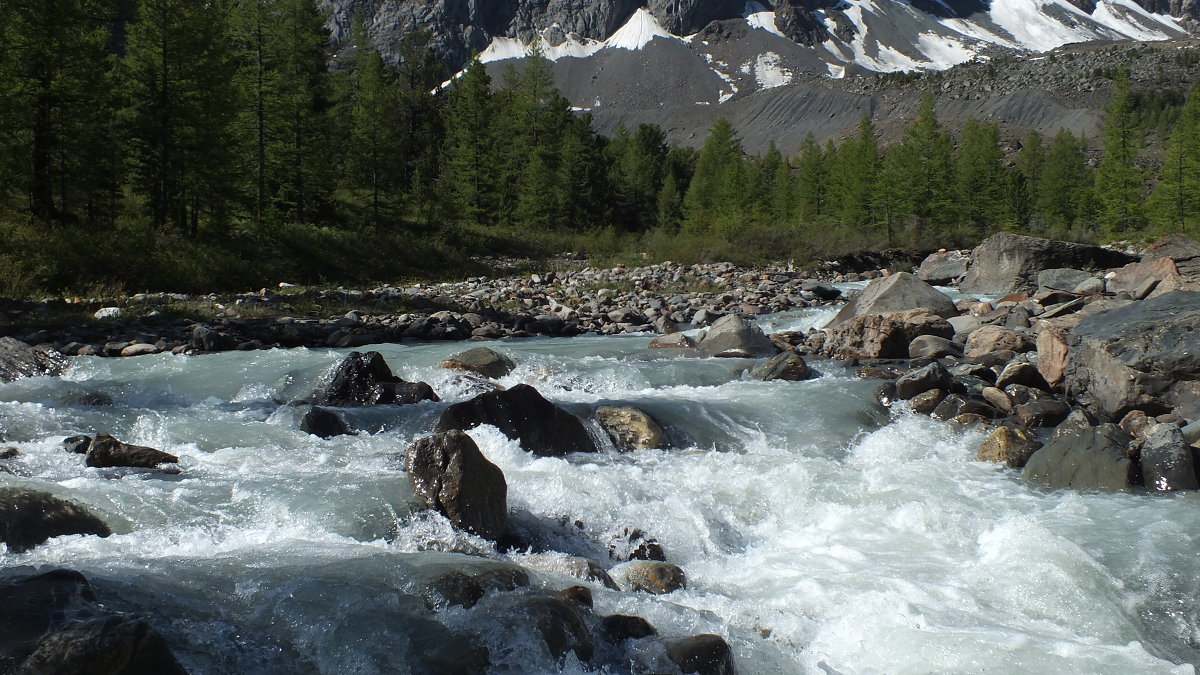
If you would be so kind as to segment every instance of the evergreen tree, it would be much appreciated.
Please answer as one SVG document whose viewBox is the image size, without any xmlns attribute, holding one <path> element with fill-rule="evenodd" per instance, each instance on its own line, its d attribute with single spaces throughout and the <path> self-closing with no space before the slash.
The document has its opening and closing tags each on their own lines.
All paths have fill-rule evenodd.
<svg viewBox="0 0 1200 675">
<path fill-rule="evenodd" d="M 1149 208 L 1157 223 L 1169 230 L 1184 232 L 1196 232 L 1200 223 L 1200 93 L 1193 88 L 1172 131 L 1159 178 L 1150 198 Z"/>
<path fill-rule="evenodd" d="M 487 193 L 490 188 L 488 154 L 491 137 L 492 102 L 491 79 L 482 63 L 475 57 L 459 79 L 451 85 L 445 110 L 445 136 L 442 181 L 449 203 L 460 218 L 480 225 L 487 215 Z"/>
<path fill-rule="evenodd" d="M 729 121 L 723 118 L 715 122 L 697 159 L 694 174 L 684 197 L 685 227 L 694 232 L 709 231 L 735 213 L 743 196 L 736 193 L 742 189 L 742 147 Z"/>
<path fill-rule="evenodd" d="M 799 149 L 797 164 L 797 203 L 798 215 L 803 222 L 811 223 L 826 213 L 829 182 L 829 164 L 826 154 L 816 142 L 814 135 L 810 132 L 803 140 Z"/>
<path fill-rule="evenodd" d="M 1084 211 L 1085 201 L 1092 179 L 1083 153 L 1084 143 L 1068 130 L 1060 129 L 1050 143 L 1037 180 L 1036 206 L 1040 219 L 1048 225 L 1052 236 L 1065 237 Z"/>
<path fill-rule="evenodd" d="M 999 146 L 999 127 L 994 123 L 984 123 L 969 117 L 964 126 L 955 163 L 960 220 L 972 230 L 970 238 L 982 238 L 993 226 L 1001 221 L 1003 212 L 1006 181 L 1002 164 L 1003 156 Z"/>
<path fill-rule="evenodd" d="M 928 240 L 945 237 L 948 233 L 944 227 L 955 220 L 955 198 L 953 160 L 953 142 L 936 119 L 932 94 L 927 92 L 923 95 L 916 117 L 893 152 L 889 152 L 894 162 L 891 178 L 896 181 L 895 217 L 899 220 L 912 216 L 918 225 L 935 225 L 932 230 L 922 229 L 922 235 L 931 235 Z"/>
<path fill-rule="evenodd" d="M 1032 130 L 1027 133 L 1017 154 L 1012 169 L 1007 172 L 1007 192 L 1006 225 L 1013 229 L 1022 229 L 1029 225 L 1035 214 L 1039 178 L 1045 158 L 1045 151 L 1041 135 Z"/>
<path fill-rule="evenodd" d="M 641 231 L 649 228 L 657 221 L 657 200 L 664 179 L 663 175 L 668 148 L 665 134 L 657 125 L 641 124 L 631 136 L 623 127 L 619 128 L 608 148 L 611 165 L 611 180 L 614 198 L 614 218 L 619 228 L 629 231 Z"/>
<path fill-rule="evenodd" d="M 860 121 L 856 135 L 842 144 L 831 167 L 830 192 L 831 207 L 841 223 L 852 228 L 865 228 L 875 222 L 876 186 L 880 169 L 880 156 L 874 129 L 869 116 L 864 115 Z"/>
<path fill-rule="evenodd" d="M 395 115 L 398 99 L 395 83 L 380 54 L 368 46 L 369 53 L 361 61 L 361 72 L 358 76 L 358 85 L 352 97 L 349 142 L 347 150 L 347 164 L 354 179 L 353 185 L 364 187 L 368 197 L 371 227 L 380 226 L 386 202 L 390 201 L 400 175 L 399 159 L 401 148 Z"/>
<path fill-rule="evenodd" d="M 1136 121 L 1133 97 L 1129 89 L 1128 73 L 1123 70 L 1114 81 L 1112 95 L 1104 110 L 1101 144 L 1104 152 L 1095 176 L 1095 192 L 1101 224 L 1109 236 L 1119 236 L 1141 226 L 1143 176 L 1134 163 L 1142 144 L 1141 132 Z"/>
<path fill-rule="evenodd" d="M 24 193 L 33 216 L 44 220 L 81 217 L 88 224 L 110 217 L 119 179 L 116 138 L 111 26 L 117 15 L 114 0 L 6 0 L 0 7 L 0 155 L 4 156 L 8 177 L 5 188 L 15 185 Z"/>
<path fill-rule="evenodd" d="M 231 145 L 236 113 L 236 93 L 231 83 L 235 67 L 226 37 L 224 5 L 186 0 L 144 0 L 139 6 L 137 21 L 129 28 L 124 70 L 135 190 L 146 196 L 152 221 L 159 226 L 170 225 L 197 234 L 202 211 L 218 224 L 227 220 L 229 203 L 235 192 L 234 161 L 236 148 Z"/>
</svg>

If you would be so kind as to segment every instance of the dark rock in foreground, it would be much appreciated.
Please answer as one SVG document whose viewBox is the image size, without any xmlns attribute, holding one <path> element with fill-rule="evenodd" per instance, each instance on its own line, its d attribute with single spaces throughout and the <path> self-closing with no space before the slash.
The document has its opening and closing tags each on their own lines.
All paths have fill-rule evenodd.
<svg viewBox="0 0 1200 675">
<path fill-rule="evenodd" d="M 470 400 L 452 405 L 444 411 L 437 424 L 437 431 L 467 430 L 483 424 L 495 426 L 509 438 L 518 440 L 523 449 L 539 456 L 560 456 L 573 452 L 597 452 L 596 445 L 579 419 L 548 401 L 532 385 L 520 384 L 507 390 L 484 393 Z"/>
<path fill-rule="evenodd" d="M 144 618 L 112 612 L 100 605 L 90 584 L 82 574 L 68 570 L 56 570 L 0 586 L 0 673 L 44 674 L 131 675 L 135 674 L 180 675 L 185 673 L 171 652 L 164 638 Z"/>
<path fill-rule="evenodd" d="M 128 444 L 118 440 L 108 434 L 100 433 L 93 438 L 86 455 L 86 466 L 99 468 L 118 467 L 154 468 L 166 463 L 178 463 L 178 457 L 150 447 Z"/>
<path fill-rule="evenodd" d="M 67 366 L 67 361 L 62 355 L 52 351 L 45 351 L 28 345 L 10 337 L 2 337 L 0 341 L 0 381 L 12 381 L 20 378 L 47 375 L 56 376 L 64 372 Z"/>
<path fill-rule="evenodd" d="M 1028 480 L 1050 488 L 1069 488 L 1084 491 L 1116 491 L 1126 489 L 1136 482 L 1136 466 L 1129 456 L 1129 447 L 1132 437 L 1114 424 L 1104 424 L 1056 437 L 1029 457 L 1024 469 L 1024 475 Z"/>
<path fill-rule="evenodd" d="M 494 541 L 502 537 L 507 530 L 507 484 L 501 469 L 486 459 L 472 439 L 461 431 L 453 430 L 418 440 L 409 448 L 406 460 L 406 469 L 413 492 L 431 508 L 443 514 L 457 527 Z"/>
<path fill-rule="evenodd" d="M 735 675 L 736 671 L 731 648 L 725 640 L 719 636 L 711 634 L 701 634 L 690 637 L 672 641 L 667 646 L 667 653 L 670 659 L 677 664 L 685 675 L 693 673 L 700 675 Z"/>
<path fill-rule="evenodd" d="M 85 507 L 57 497 L 46 492 L 22 488 L 5 487 L 0 489 L 0 540 L 13 552 L 24 552 L 56 536 L 79 534 L 107 537 L 113 533 L 107 524 Z"/>
<path fill-rule="evenodd" d="M 379 352 L 351 352 L 338 366 L 327 385 L 317 392 L 314 403 L 318 405 L 343 407 L 348 406 L 364 406 L 380 404 L 409 404 L 427 400 L 436 401 L 440 400 L 428 384 L 423 382 L 414 383 L 405 381 L 394 375 Z"/>
</svg>

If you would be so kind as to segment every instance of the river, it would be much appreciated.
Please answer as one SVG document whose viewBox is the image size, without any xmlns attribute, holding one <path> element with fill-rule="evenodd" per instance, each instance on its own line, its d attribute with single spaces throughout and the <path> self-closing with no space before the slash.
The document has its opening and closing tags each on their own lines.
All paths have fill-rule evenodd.
<svg viewBox="0 0 1200 675">
<path fill-rule="evenodd" d="M 596 613 L 645 616 L 666 637 L 716 632 L 729 642 L 742 675 L 765 673 L 1194 673 L 1200 646 L 1200 495 L 1086 494 L 1033 488 L 1011 470 L 973 460 L 983 434 L 876 404 L 875 381 L 855 379 L 843 366 L 812 361 L 823 376 L 804 382 L 759 382 L 742 379 L 746 361 L 680 357 L 667 350 L 647 350 L 650 335 L 481 342 L 513 357 L 519 368 L 500 383 L 527 382 L 573 413 L 614 402 L 639 406 L 665 424 L 673 449 L 536 459 L 489 426 L 469 433 L 507 478 L 512 519 L 570 552 L 609 564 L 606 544 L 635 527 L 656 538 L 688 577 L 688 589 L 661 596 L 625 593 L 592 584 Z M 64 378 L 36 378 L 0 385 L 0 432 L 22 451 L 0 485 L 32 485 L 88 504 L 113 526 L 112 538 L 62 536 L 21 555 L 0 550 L 0 578 L 45 566 L 71 567 L 92 578 L 102 601 L 116 609 L 148 614 L 192 673 L 403 673 L 419 627 L 431 618 L 456 630 L 478 633 L 491 652 L 494 673 L 591 672 L 585 663 L 552 661 L 528 631 L 486 618 L 487 606 L 428 611 L 415 598 L 415 583 L 430 571 L 477 561 L 462 550 L 526 566 L 537 590 L 581 583 L 563 572 L 562 553 L 499 552 L 415 507 L 398 458 L 412 440 L 428 434 L 442 408 L 473 395 L 471 388 L 438 365 L 463 343 L 412 343 L 375 346 L 403 379 L 429 381 L 443 402 L 345 411 L 359 435 L 323 440 L 298 431 L 303 408 L 282 403 L 306 396 L 348 350 L 273 350 L 184 357 L 165 354 L 122 359 L 77 357 Z M 180 455 L 180 475 L 89 467 L 59 444 L 65 436 L 99 431 Z M 826 319 L 830 310 L 808 310 L 762 319 L 771 328 L 805 328 Z M 79 397 L 94 391 L 110 395 L 112 406 L 83 406 Z M 630 672 L 612 663 L 603 672 Z"/>
</svg>

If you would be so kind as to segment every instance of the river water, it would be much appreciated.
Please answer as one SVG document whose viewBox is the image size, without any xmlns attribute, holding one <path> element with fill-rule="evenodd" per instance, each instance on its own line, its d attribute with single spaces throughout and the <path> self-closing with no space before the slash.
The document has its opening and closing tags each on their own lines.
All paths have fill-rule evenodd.
<svg viewBox="0 0 1200 675">
<path fill-rule="evenodd" d="M 841 365 L 813 362 L 823 376 L 802 383 L 743 380 L 744 361 L 682 357 L 646 347 L 652 335 L 483 342 L 512 356 L 520 366 L 502 384 L 528 383 L 578 415 L 604 402 L 641 406 L 666 425 L 673 449 L 536 459 L 489 426 L 469 432 L 507 478 L 512 519 L 567 551 L 609 564 L 606 544 L 635 527 L 656 538 L 688 577 L 688 589 L 663 596 L 623 593 L 592 584 L 597 613 L 639 614 L 669 637 L 715 632 L 729 640 L 741 673 L 1194 673 L 1200 654 L 1200 507 L 1199 495 L 1085 494 L 1037 490 L 1010 470 L 972 460 L 983 435 L 899 410 L 885 411 L 873 399 L 876 382 L 854 379 Z M 420 580 L 433 571 L 480 561 L 463 550 L 528 567 L 534 588 L 555 589 L 575 584 L 558 553 L 500 553 L 414 507 L 398 458 L 411 441 L 428 434 L 442 408 L 474 393 L 438 364 L 464 343 L 378 345 L 399 376 L 431 383 L 444 402 L 346 411 L 359 435 L 322 441 L 297 429 L 303 408 L 279 403 L 306 396 L 348 350 L 276 350 L 187 357 L 160 355 L 124 359 L 76 358 L 64 379 L 38 378 L 0 385 L 0 432 L 23 451 L 0 484 L 36 486 L 87 504 L 113 525 L 113 537 L 61 537 L 20 555 L 0 550 L 0 577 L 47 565 L 77 568 L 92 579 L 106 605 L 150 615 L 187 669 L 197 673 L 403 673 L 430 620 L 479 635 L 490 650 L 495 672 L 588 672 L 574 657 L 556 664 L 526 630 L 486 617 L 487 607 L 428 610 L 413 598 Z M 61 450 L 62 437 L 100 431 L 179 454 L 181 475 L 85 468 L 81 457 Z M 764 318 L 767 328 L 802 328 L 822 322 L 830 313 L 812 310 Z M 81 394 L 108 393 L 114 406 L 82 406 Z"/>
</svg>

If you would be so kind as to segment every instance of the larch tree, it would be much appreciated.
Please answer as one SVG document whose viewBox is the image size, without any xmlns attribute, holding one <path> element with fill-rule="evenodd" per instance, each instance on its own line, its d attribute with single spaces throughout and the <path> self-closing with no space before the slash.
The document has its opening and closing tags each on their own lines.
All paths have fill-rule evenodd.
<svg viewBox="0 0 1200 675">
<path fill-rule="evenodd" d="M 1100 222 L 1107 236 L 1122 236 L 1143 225 L 1142 205 L 1144 176 L 1134 164 L 1143 143 L 1142 134 L 1135 115 L 1134 98 L 1130 91 L 1127 72 L 1122 71 L 1114 81 L 1111 98 L 1105 107 L 1101 141 L 1103 156 L 1095 174 L 1095 197 L 1098 204 Z"/>
</svg>

